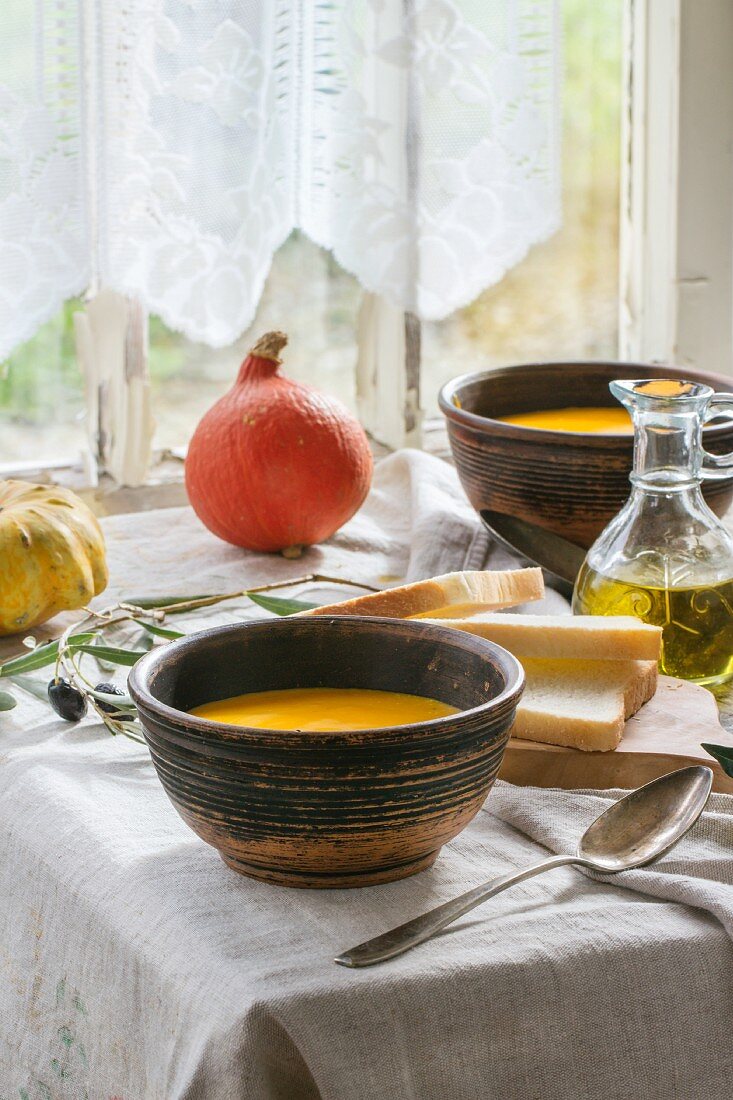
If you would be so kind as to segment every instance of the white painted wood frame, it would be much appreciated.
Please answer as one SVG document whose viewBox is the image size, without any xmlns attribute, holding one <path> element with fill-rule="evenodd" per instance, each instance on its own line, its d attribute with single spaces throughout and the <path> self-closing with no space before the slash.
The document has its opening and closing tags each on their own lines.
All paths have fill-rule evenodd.
<svg viewBox="0 0 733 1100">
<path fill-rule="evenodd" d="M 395 307 L 379 295 L 365 292 L 358 318 L 356 384 L 359 415 L 366 429 L 376 441 L 390 448 L 421 445 L 420 370 L 421 331 L 419 317 Z M 384 174 L 389 184 L 398 187 L 408 208 L 416 210 L 419 184 L 417 158 L 419 123 L 413 77 L 406 71 L 384 63 L 377 48 L 368 52 L 366 88 L 369 106 L 377 118 L 392 117 L 391 140 L 382 157 L 369 166 L 372 173 Z M 391 4 L 369 9 L 364 30 L 365 37 L 373 36 L 375 44 L 399 36 L 414 7 L 415 0 L 394 0 Z M 417 272 L 418 256 L 412 255 L 413 270 Z"/>
<path fill-rule="evenodd" d="M 733 375 L 733 3 L 729 0 L 626 0 L 626 102 L 623 130 L 620 308 L 620 352 L 622 359 L 665 361 Z"/>
</svg>

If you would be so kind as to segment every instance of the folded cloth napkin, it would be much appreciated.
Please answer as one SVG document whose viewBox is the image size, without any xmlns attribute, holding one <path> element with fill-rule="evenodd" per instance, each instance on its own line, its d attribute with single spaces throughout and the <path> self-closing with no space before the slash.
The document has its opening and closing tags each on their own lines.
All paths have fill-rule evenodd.
<svg viewBox="0 0 733 1100">
<path fill-rule="evenodd" d="M 719 920 L 733 940 L 733 796 L 713 793 L 703 814 L 687 836 L 669 853 L 654 864 L 614 875 L 600 875 L 582 868 L 583 873 L 592 878 L 668 901 L 706 910 Z M 588 791 L 522 788 L 499 781 L 484 807 L 485 812 L 513 827 L 549 849 L 552 853 L 573 854 L 581 836 L 591 822 L 625 792 L 620 790 Z"/>
</svg>

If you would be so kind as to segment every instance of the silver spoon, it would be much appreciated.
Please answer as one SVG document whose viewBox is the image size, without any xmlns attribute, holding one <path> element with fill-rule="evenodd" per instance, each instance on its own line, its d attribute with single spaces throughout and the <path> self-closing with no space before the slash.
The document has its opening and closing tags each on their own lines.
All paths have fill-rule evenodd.
<svg viewBox="0 0 733 1100">
<path fill-rule="evenodd" d="M 550 869 L 567 864 L 576 864 L 604 874 L 614 874 L 650 863 L 671 849 L 695 823 L 707 802 L 712 787 L 713 773 L 710 768 L 700 765 L 681 769 L 654 780 L 621 798 L 595 820 L 580 839 L 576 855 L 558 855 L 522 870 L 487 882 L 381 935 L 342 953 L 333 961 L 347 967 L 365 967 L 393 958 L 423 942 L 466 913 L 507 888 Z"/>
</svg>

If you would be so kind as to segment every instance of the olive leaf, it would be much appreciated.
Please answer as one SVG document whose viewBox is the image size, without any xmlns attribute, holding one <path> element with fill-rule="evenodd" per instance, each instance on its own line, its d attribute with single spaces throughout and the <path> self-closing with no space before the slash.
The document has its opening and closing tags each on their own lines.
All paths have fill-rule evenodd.
<svg viewBox="0 0 733 1100">
<path fill-rule="evenodd" d="M 9 693 L 4 691 L 0 691 L 0 712 L 4 711 L 8 711 L 12 709 L 17 705 L 17 701 L 14 696 Z"/>
<path fill-rule="evenodd" d="M 140 620 L 140 625 L 148 632 L 156 636 L 171 640 L 180 638 L 185 636 L 184 632 L 162 627 L 159 625 Z"/>
<path fill-rule="evenodd" d="M 11 676 L 17 673 L 31 671 L 42 668 L 56 661 L 58 653 L 58 640 L 40 646 L 30 652 L 8 660 L 0 666 L 0 676 Z M 68 640 L 70 645 L 75 646 L 92 642 L 97 635 L 96 633 L 82 633 L 71 636 Z"/>
<path fill-rule="evenodd" d="M 319 604 L 296 599 L 271 596 L 262 593 L 250 592 L 246 594 L 252 602 L 265 609 L 281 616 L 291 615 L 301 611 L 310 610 L 320 606 Z"/>
<path fill-rule="evenodd" d="M 97 664 L 101 672 L 112 675 L 116 669 L 116 665 L 107 661 L 97 658 Z"/>
<path fill-rule="evenodd" d="M 145 655 L 146 651 L 136 651 L 103 645 L 80 644 L 72 646 L 75 650 L 94 656 L 102 661 L 120 665 L 131 666 L 135 665 L 140 658 Z"/>
<path fill-rule="evenodd" d="M 707 753 L 715 758 L 728 776 L 733 777 L 733 747 L 703 743 L 700 745 Z"/>
</svg>

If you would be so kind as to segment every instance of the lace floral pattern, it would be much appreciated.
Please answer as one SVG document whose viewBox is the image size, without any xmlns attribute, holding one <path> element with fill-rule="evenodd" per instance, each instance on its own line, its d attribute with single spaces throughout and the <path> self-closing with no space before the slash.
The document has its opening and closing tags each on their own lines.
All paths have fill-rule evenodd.
<svg viewBox="0 0 733 1100">
<path fill-rule="evenodd" d="M 332 37 L 322 36 L 314 72 L 334 71 L 331 87 L 314 84 L 312 133 L 332 134 L 331 143 L 312 141 L 311 203 L 302 215 L 302 226 L 368 288 L 426 319 L 441 319 L 497 281 L 536 243 L 554 232 L 560 220 L 554 6 L 551 0 L 506 0 L 481 6 L 460 0 L 417 0 L 403 7 L 383 0 L 358 0 L 342 5 L 331 25 Z M 328 192 L 316 189 L 317 179 L 328 179 Z"/>
<path fill-rule="evenodd" d="M 89 281 L 88 243 L 80 149 L 81 126 L 77 47 L 78 31 L 74 12 L 66 12 L 64 32 L 58 32 L 56 3 L 45 1 L 35 5 L 35 25 L 28 22 L 24 33 L 3 34 L 0 14 L 0 362 L 57 312 L 64 300 L 82 291 Z"/>
<path fill-rule="evenodd" d="M 301 228 L 371 290 L 426 318 L 443 317 L 493 283 L 559 223 L 556 48 L 553 0 L 309 0 L 125 0 L 98 0 L 100 52 L 92 69 L 99 77 L 84 110 L 94 175 L 85 185 L 73 147 L 62 143 L 57 111 L 27 102 L 0 112 L 0 154 L 14 165 L 5 194 L 0 192 L 0 310 L 19 310 L 37 319 L 88 279 L 90 251 L 101 284 L 136 296 L 174 328 L 215 346 L 232 342 L 251 322 L 274 252 L 294 228 Z M 26 267 L 13 276 L 8 246 L 19 247 L 21 268 L 42 241 L 49 266 Z M 38 129 L 20 116 L 46 110 Z M 82 111 L 76 88 L 73 110 Z"/>
</svg>

